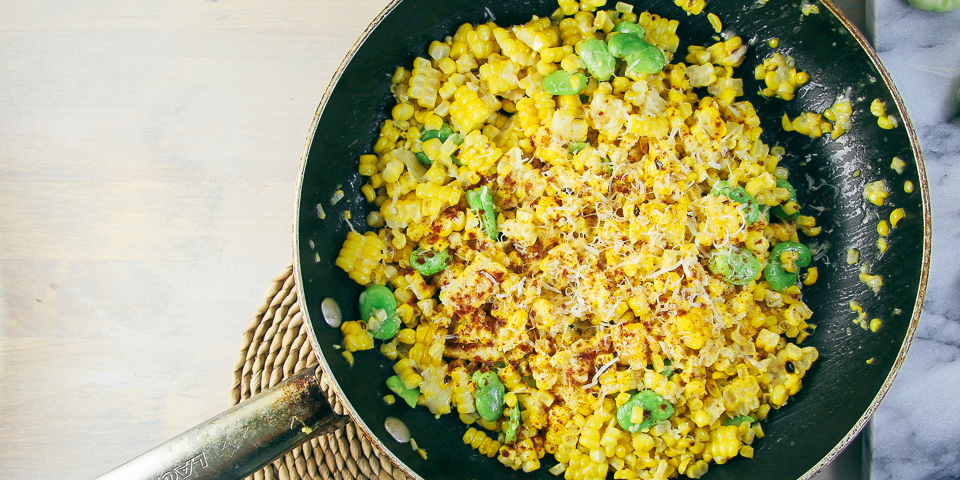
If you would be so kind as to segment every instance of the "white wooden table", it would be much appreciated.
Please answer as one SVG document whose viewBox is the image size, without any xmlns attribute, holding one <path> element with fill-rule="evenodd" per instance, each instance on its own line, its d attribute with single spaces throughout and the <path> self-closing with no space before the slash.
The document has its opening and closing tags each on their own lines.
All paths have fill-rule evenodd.
<svg viewBox="0 0 960 480">
<path fill-rule="evenodd" d="M 291 226 L 299 156 L 314 112 L 329 79 L 352 43 L 389 0 L 311 1 L 214 0 L 126 1 L 76 0 L 70 2 L 0 0 L 0 231 L 0 478 L 93 478 L 228 407 L 232 373 L 243 330 L 271 280 L 291 259 Z"/>
</svg>

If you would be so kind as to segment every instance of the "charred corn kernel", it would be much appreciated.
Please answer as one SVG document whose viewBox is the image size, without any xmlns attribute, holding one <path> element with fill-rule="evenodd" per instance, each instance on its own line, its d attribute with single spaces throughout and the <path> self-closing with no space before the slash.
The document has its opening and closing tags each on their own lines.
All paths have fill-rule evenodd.
<svg viewBox="0 0 960 480">
<path fill-rule="evenodd" d="M 904 210 L 901 208 L 897 208 L 891 212 L 890 217 L 890 225 L 896 229 L 898 223 L 904 218 L 905 214 Z"/>
<path fill-rule="evenodd" d="M 888 236 L 890 228 L 888 223 L 884 220 L 882 220 L 878 222 L 877 227 L 877 231 L 880 236 Z"/>
</svg>

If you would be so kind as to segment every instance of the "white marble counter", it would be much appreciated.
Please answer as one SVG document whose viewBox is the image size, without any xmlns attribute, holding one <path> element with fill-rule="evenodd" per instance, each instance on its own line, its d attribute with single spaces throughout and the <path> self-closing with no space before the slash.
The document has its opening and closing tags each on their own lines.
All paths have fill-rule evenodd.
<svg viewBox="0 0 960 480">
<path fill-rule="evenodd" d="M 947 13 L 925 12 L 911 8 L 905 0 L 876 0 L 874 16 L 868 16 L 872 22 L 876 48 L 904 99 L 921 142 L 930 185 L 934 228 L 931 272 L 923 314 L 910 351 L 892 387 L 873 420 L 873 480 L 960 479 L 960 373 L 960 270 L 960 249 L 956 249 L 956 240 L 960 235 L 960 125 L 956 93 L 960 83 L 960 10 Z"/>
</svg>

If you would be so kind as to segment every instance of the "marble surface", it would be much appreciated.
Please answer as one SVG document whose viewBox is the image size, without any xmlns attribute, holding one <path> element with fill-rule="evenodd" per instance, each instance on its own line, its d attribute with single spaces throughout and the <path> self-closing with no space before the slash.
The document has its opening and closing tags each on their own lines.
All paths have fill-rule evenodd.
<svg viewBox="0 0 960 480">
<path fill-rule="evenodd" d="M 935 480 L 960 478 L 960 377 L 960 256 L 955 242 L 960 234 L 960 124 L 956 94 L 960 83 L 960 9 L 947 13 L 925 12 L 911 8 L 905 0 L 876 0 L 868 17 L 877 50 L 903 98 L 920 140 L 928 175 L 934 227 L 932 261 L 924 310 L 912 346 L 896 380 L 873 419 L 873 480 Z"/>
</svg>

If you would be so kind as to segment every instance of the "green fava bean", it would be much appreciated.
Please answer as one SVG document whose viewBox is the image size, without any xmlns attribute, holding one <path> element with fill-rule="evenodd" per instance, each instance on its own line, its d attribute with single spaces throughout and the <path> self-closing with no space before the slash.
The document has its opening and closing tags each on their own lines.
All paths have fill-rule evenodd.
<svg viewBox="0 0 960 480">
<path fill-rule="evenodd" d="M 639 74 L 653 74 L 662 71 L 666 64 L 666 60 L 662 51 L 657 47 L 648 43 L 641 41 L 641 47 L 636 50 L 630 50 L 626 51 L 625 60 L 627 64 L 627 72 L 631 72 Z"/>
<path fill-rule="evenodd" d="M 640 51 L 645 43 L 641 38 L 635 35 L 627 33 L 617 33 L 609 37 L 608 44 L 608 52 L 617 58 L 625 59 L 629 53 Z"/>
<path fill-rule="evenodd" d="M 432 162 L 433 163 L 425 153 L 421 151 L 422 152 L 416 152 L 415 154 L 417 158 L 422 164 L 427 165 L 432 165 Z"/>
<path fill-rule="evenodd" d="M 474 395 L 476 411 L 484 421 L 491 422 L 497 420 L 502 414 L 504 406 L 505 387 L 504 386 L 495 372 L 482 372 L 478 371 L 473 374 L 473 380 L 477 387 Z"/>
<path fill-rule="evenodd" d="M 812 254 L 808 247 L 800 243 L 787 241 L 776 244 L 771 251 L 770 258 L 772 263 L 780 263 L 781 254 L 785 252 L 791 252 L 795 253 L 799 256 L 795 261 L 796 266 L 801 267 L 808 267 L 812 259 Z"/>
<path fill-rule="evenodd" d="M 466 198 L 469 208 L 475 210 L 480 218 L 483 228 L 490 238 L 496 241 L 498 237 L 497 217 L 493 202 L 493 198 L 487 186 L 483 186 L 466 192 Z"/>
<path fill-rule="evenodd" d="M 797 200 L 796 190 L 789 181 L 782 179 L 778 179 L 776 183 L 776 187 L 785 189 L 789 192 L 789 196 L 786 202 L 796 202 Z M 786 220 L 794 220 L 799 216 L 799 212 L 796 212 L 791 215 L 787 214 L 779 204 L 771 209 L 771 213 L 778 218 Z"/>
<path fill-rule="evenodd" d="M 584 63 L 589 73 L 599 81 L 607 81 L 614 73 L 616 65 L 616 59 L 609 51 L 606 43 L 599 39 L 594 38 L 583 41 L 579 46 L 579 56 Z"/>
<path fill-rule="evenodd" d="M 622 406 L 618 408 L 616 413 L 617 421 L 621 428 L 629 432 L 634 433 L 650 427 L 663 420 L 669 419 L 674 414 L 674 407 L 653 390 L 645 389 L 635 394 L 626 402 Z M 650 412 L 649 417 L 638 424 L 631 421 L 632 414 L 635 407 L 639 407 L 645 411 Z"/>
<path fill-rule="evenodd" d="M 587 77 L 581 73 L 576 73 L 572 74 L 563 70 L 558 70 L 544 77 L 542 84 L 543 90 L 553 95 L 563 96 L 579 94 L 587 85 Z"/>
<path fill-rule="evenodd" d="M 577 143 L 571 143 L 568 147 L 568 151 L 573 154 L 577 154 L 578 153 L 590 145 L 587 143 L 579 142 Z"/>
<path fill-rule="evenodd" d="M 615 25 L 613 31 L 623 33 L 636 35 L 638 37 L 642 39 L 645 33 L 643 27 L 635 23 L 631 22 L 623 21 Z"/>
<path fill-rule="evenodd" d="M 737 249 L 724 248 L 714 250 L 708 263 L 708 266 L 711 272 L 722 277 L 727 282 L 736 285 L 744 285 L 757 278 L 761 272 L 761 266 L 759 260 L 749 251 Z"/>
<path fill-rule="evenodd" d="M 790 286 L 795 285 L 798 279 L 798 273 L 787 272 L 778 261 L 771 261 L 764 269 L 763 274 L 765 279 L 774 290 L 781 293 Z"/>
<path fill-rule="evenodd" d="M 373 337 L 380 340 L 388 340 L 394 337 L 398 332 L 400 322 L 396 312 L 397 304 L 395 296 L 389 288 L 379 285 L 371 285 L 360 295 L 359 308 L 362 320 L 366 321 Z"/>
<path fill-rule="evenodd" d="M 438 252 L 431 250 L 424 250 L 418 249 L 411 253 L 410 262 L 414 269 L 422 275 L 429 276 L 437 273 L 448 267 L 450 263 L 450 254 L 445 250 Z"/>
<path fill-rule="evenodd" d="M 657 420 L 665 420 L 670 418 L 674 412 L 673 406 L 653 390 L 646 389 L 641 391 L 637 394 L 645 411 L 649 409 L 651 418 Z"/>
<path fill-rule="evenodd" d="M 415 408 L 420 395 L 419 388 L 409 389 L 404 386 L 400 377 L 395 375 L 387 379 L 386 382 L 387 387 L 393 392 L 402 398 L 411 408 Z"/>
</svg>

